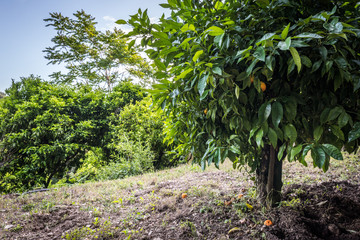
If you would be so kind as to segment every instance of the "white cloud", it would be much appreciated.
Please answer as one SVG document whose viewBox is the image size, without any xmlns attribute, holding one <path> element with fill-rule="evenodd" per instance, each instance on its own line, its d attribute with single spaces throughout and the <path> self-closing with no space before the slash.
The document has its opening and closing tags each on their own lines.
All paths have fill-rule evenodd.
<svg viewBox="0 0 360 240">
<path fill-rule="evenodd" d="M 100 29 L 101 31 L 112 30 L 115 28 L 119 29 L 126 33 L 130 32 L 133 29 L 130 26 L 126 25 L 120 25 L 115 23 L 118 19 L 115 18 L 111 16 L 104 16 L 103 19 L 105 21 L 104 26 Z"/>
<path fill-rule="evenodd" d="M 113 17 L 109 16 L 105 16 L 102 18 L 106 21 L 116 22 L 115 21 L 117 20 Z"/>
</svg>

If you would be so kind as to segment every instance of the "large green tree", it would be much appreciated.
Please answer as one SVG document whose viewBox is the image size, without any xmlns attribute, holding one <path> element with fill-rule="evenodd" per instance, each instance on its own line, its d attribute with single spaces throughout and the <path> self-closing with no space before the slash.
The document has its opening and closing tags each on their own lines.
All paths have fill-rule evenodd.
<svg viewBox="0 0 360 240">
<path fill-rule="evenodd" d="M 20 191 L 38 186 L 47 187 L 53 179 L 61 179 L 65 173 L 71 169 L 76 169 L 81 165 L 86 153 L 94 148 L 102 149 L 107 152 L 106 144 L 113 139 L 111 126 L 112 119 L 128 104 L 141 100 L 145 96 L 141 88 L 128 82 L 123 82 L 115 87 L 111 93 L 105 93 L 100 90 L 93 90 L 90 86 L 77 87 L 51 84 L 36 77 L 30 76 L 12 84 L 10 88 L 6 90 L 8 96 L 0 102 L 0 192 Z"/>
<path fill-rule="evenodd" d="M 128 35 L 142 38 L 142 44 L 149 46 L 147 53 L 157 66 L 158 71 L 156 75 L 159 80 L 152 91 L 153 98 L 171 117 L 167 139 L 176 141 L 184 152 L 191 151 L 203 168 L 212 162 L 217 166 L 227 158 L 231 159 L 236 167 L 247 164 L 257 174 L 257 189 L 260 202 L 270 206 L 280 201 L 282 162 L 286 157 L 290 161 L 299 161 L 306 166 L 305 156 L 311 152 L 313 165 L 327 171 L 331 158 L 342 160 L 341 148 L 353 153 L 359 148 L 360 125 L 360 57 L 358 52 L 360 48 L 359 7 L 354 1 L 266 0 L 213 0 L 209 1 L 189 0 L 170 0 L 161 7 L 172 9 L 169 18 L 162 17 L 158 24 L 151 24 L 145 11 L 140 10 L 127 21 L 134 29 Z M 125 20 L 118 20 L 121 25 Z"/>
<path fill-rule="evenodd" d="M 115 83 L 133 76 L 145 80 L 151 77 L 151 69 L 147 62 L 138 54 L 137 49 L 128 47 L 134 44 L 130 39 L 125 37 L 123 31 L 116 29 L 103 32 L 96 29 L 96 25 L 95 18 L 81 10 L 76 12 L 73 19 L 62 15 L 61 13 L 50 13 L 50 17 L 44 20 L 48 24 L 45 26 L 52 26 L 57 32 L 56 36 L 51 40 L 55 45 L 44 50 L 46 54 L 45 58 L 49 60 L 49 64 L 59 64 L 64 63 L 68 73 L 56 72 L 50 76 L 57 82 L 68 83 L 74 82 L 96 86 L 101 86 L 107 88 L 110 92 Z"/>
<path fill-rule="evenodd" d="M 102 92 L 94 92 L 87 86 L 76 91 L 70 87 L 53 85 L 42 81 L 38 78 L 31 76 L 13 84 L 6 92 L 8 96 L 0 105 L 0 116 L 2 120 L 0 124 L 0 172 L 2 176 L 0 183 L 0 191 L 6 192 L 16 190 L 27 189 L 37 186 L 47 187 L 53 177 L 60 178 L 67 169 L 80 166 L 80 159 L 84 157 L 85 152 L 95 146 L 101 145 L 102 137 L 107 130 L 107 126 L 104 120 L 108 114 L 103 102 L 104 98 Z"/>
</svg>

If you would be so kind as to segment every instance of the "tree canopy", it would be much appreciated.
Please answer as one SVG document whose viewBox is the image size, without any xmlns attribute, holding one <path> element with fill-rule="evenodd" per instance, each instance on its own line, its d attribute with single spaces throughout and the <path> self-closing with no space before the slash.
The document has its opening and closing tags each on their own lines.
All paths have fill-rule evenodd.
<svg viewBox="0 0 360 240">
<path fill-rule="evenodd" d="M 145 81 L 151 73 L 150 67 L 144 59 L 140 56 L 135 48 L 129 49 L 130 39 L 125 37 L 123 32 L 117 29 L 101 32 L 96 29 L 96 25 L 95 18 L 81 10 L 74 13 L 74 19 L 64 16 L 60 13 L 50 13 L 50 18 L 45 19 L 46 25 L 54 28 L 57 32 L 56 36 L 51 40 L 55 45 L 44 50 L 46 54 L 45 58 L 49 60 L 49 64 L 57 64 L 64 63 L 68 73 L 56 72 L 50 76 L 57 82 L 61 82 L 65 83 L 74 82 L 96 86 L 106 87 L 110 92 L 115 83 L 133 76 L 141 78 Z"/>
<path fill-rule="evenodd" d="M 342 160 L 341 147 L 352 153 L 359 148 L 360 126 L 360 57 L 357 51 L 360 47 L 359 5 L 351 1 L 334 1 L 326 0 L 315 2 L 307 0 L 246 0 L 238 1 L 232 0 L 216 1 L 168 0 L 162 7 L 171 9 L 171 16 L 161 18 L 159 23 L 151 24 L 146 11 L 140 11 L 127 21 L 119 20 L 120 24 L 128 23 L 134 30 L 127 35 L 142 38 L 142 45 L 150 47 L 146 52 L 156 65 L 158 82 L 151 93 L 157 104 L 163 108 L 171 118 L 168 129 L 168 140 L 177 142 L 184 152 L 191 151 L 203 168 L 212 162 L 217 166 L 227 158 L 231 159 L 235 167 L 247 164 L 253 170 L 257 170 L 258 186 L 263 185 L 260 195 L 262 202 L 274 190 L 281 190 L 281 162 L 286 155 L 289 161 L 299 161 L 306 166 L 305 156 L 310 152 L 314 165 L 326 171 L 330 164 L 330 158 Z"/>
</svg>

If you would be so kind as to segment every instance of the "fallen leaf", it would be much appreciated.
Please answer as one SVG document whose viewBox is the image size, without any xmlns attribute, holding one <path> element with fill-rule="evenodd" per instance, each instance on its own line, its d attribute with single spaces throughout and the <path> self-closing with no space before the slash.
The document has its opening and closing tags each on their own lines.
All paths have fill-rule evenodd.
<svg viewBox="0 0 360 240">
<path fill-rule="evenodd" d="M 229 230 L 228 234 L 230 234 L 237 231 L 240 231 L 240 228 L 236 227 L 232 228 L 231 230 Z"/>
</svg>

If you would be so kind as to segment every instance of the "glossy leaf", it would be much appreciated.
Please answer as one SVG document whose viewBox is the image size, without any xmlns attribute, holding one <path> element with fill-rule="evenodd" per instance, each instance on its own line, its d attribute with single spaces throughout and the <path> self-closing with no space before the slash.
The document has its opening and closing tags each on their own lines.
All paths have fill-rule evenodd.
<svg viewBox="0 0 360 240">
<path fill-rule="evenodd" d="M 355 140 L 359 138 L 360 136 L 360 122 L 356 122 L 358 123 L 355 123 L 353 127 L 352 126 L 352 130 L 349 133 L 348 138 L 348 142 L 354 141 Z"/>
<path fill-rule="evenodd" d="M 284 132 L 284 136 L 288 138 L 291 142 L 295 142 L 297 137 L 297 133 L 296 128 L 291 124 L 289 124 L 285 126 Z"/>
<path fill-rule="evenodd" d="M 300 72 L 302 64 L 301 63 L 301 59 L 298 52 L 295 48 L 291 47 L 289 48 L 291 49 L 289 49 L 293 58 L 295 65 L 297 66 L 298 72 Z"/>
<path fill-rule="evenodd" d="M 337 160 L 343 160 L 343 157 L 341 152 L 338 148 L 333 145 L 329 144 L 323 144 L 323 149 L 326 153 L 327 154 L 331 157 Z"/>
<path fill-rule="evenodd" d="M 272 122 L 275 128 L 277 128 L 279 125 L 283 117 L 283 108 L 281 103 L 276 101 L 272 105 Z"/>
<path fill-rule="evenodd" d="M 218 36 L 224 33 L 224 30 L 222 28 L 215 26 L 211 26 L 213 27 L 210 27 L 204 31 L 206 32 L 211 36 Z"/>
</svg>

